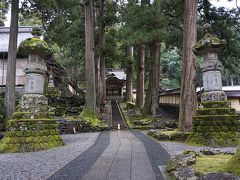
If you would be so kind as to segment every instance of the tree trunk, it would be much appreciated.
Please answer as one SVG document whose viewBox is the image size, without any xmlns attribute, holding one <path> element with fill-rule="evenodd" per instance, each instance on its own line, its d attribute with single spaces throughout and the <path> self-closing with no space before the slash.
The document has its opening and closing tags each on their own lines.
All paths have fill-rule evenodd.
<svg viewBox="0 0 240 180">
<path fill-rule="evenodd" d="M 133 100 L 132 93 L 132 68 L 133 52 L 133 46 L 128 46 L 126 52 L 126 57 L 128 61 L 126 74 L 126 100 L 127 102 L 131 102 Z"/>
<path fill-rule="evenodd" d="M 16 58 L 17 46 L 18 26 L 18 22 L 19 4 L 19 0 L 13 0 L 11 3 L 11 16 L 10 33 L 9 40 L 8 55 L 7 70 L 5 95 L 4 104 L 5 110 L 5 114 L 7 118 L 11 118 L 12 113 L 15 111 L 15 89 L 16 69 Z"/>
<path fill-rule="evenodd" d="M 153 117 L 156 117 L 157 113 L 158 106 L 159 102 L 159 86 L 160 76 L 160 54 L 161 44 L 160 42 L 156 42 L 155 44 L 154 42 L 153 57 L 154 62 L 153 73 L 153 84 L 152 101 L 152 113 Z"/>
<path fill-rule="evenodd" d="M 97 112 L 101 111 L 100 110 L 100 105 L 101 101 L 100 100 L 101 88 L 100 73 L 100 60 L 101 59 L 97 58 L 95 60 L 95 81 L 96 85 L 95 83 L 96 89 L 96 100 Z"/>
<path fill-rule="evenodd" d="M 84 4 L 85 6 L 85 69 L 86 89 L 85 99 L 86 103 L 86 107 L 93 112 L 96 113 L 96 96 L 95 71 L 94 52 L 94 23 L 93 4 L 93 0 L 86 0 Z"/>
<path fill-rule="evenodd" d="M 137 72 L 137 88 L 136 103 L 136 107 L 138 108 L 142 108 L 144 104 L 144 74 L 145 68 L 144 70 L 145 53 L 145 48 L 143 44 L 140 44 L 138 47 L 138 55 Z"/>
<path fill-rule="evenodd" d="M 234 81 L 232 76 L 230 76 L 231 87 L 232 86 L 234 86 Z"/>
<path fill-rule="evenodd" d="M 185 0 L 185 4 L 184 25 L 183 50 L 183 56 L 181 84 L 180 104 L 179 117 L 179 123 L 178 125 L 180 130 L 185 131 L 190 131 L 192 128 L 192 117 L 195 112 L 197 105 L 196 84 L 195 86 L 196 80 L 196 66 L 195 57 L 193 53 L 192 48 L 196 42 L 197 30 L 196 31 L 197 9 L 197 0 Z"/>
<path fill-rule="evenodd" d="M 152 69 L 149 73 L 148 80 L 148 87 L 146 95 L 145 100 L 143 111 L 144 115 L 150 115 L 151 113 L 152 96 L 153 92 L 152 94 L 153 86 L 153 71 Z"/>
<path fill-rule="evenodd" d="M 101 87 L 100 94 L 100 101 L 101 105 L 99 106 L 103 105 L 106 99 L 106 84 L 105 63 L 105 49 L 104 51 L 105 45 L 105 33 L 104 10 L 104 4 L 105 0 L 101 0 L 100 5 L 100 30 L 99 43 L 100 53 L 99 51 L 100 65 L 100 78 L 101 84 L 100 89 Z"/>
</svg>

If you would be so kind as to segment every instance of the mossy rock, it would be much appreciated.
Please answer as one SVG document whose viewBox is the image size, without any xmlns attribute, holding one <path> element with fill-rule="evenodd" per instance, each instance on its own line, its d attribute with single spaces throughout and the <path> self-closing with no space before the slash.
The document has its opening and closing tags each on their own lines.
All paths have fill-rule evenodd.
<svg viewBox="0 0 240 180">
<path fill-rule="evenodd" d="M 133 102 L 127 102 L 126 105 L 126 109 L 130 110 L 128 109 L 134 109 L 135 107 L 135 103 Z"/>
<path fill-rule="evenodd" d="M 230 108 L 231 105 L 230 102 L 226 101 L 210 101 L 206 102 L 203 102 L 199 104 L 201 105 L 205 108 Z"/>
<path fill-rule="evenodd" d="M 0 153 L 10 152 L 11 153 L 20 152 L 24 152 L 37 151 L 59 146 L 64 144 L 62 139 L 59 134 L 58 124 L 57 124 L 56 120 L 52 119 L 13 119 L 15 120 L 10 120 L 8 121 L 9 125 L 9 129 L 6 133 L 4 137 L 0 142 Z"/>
<path fill-rule="evenodd" d="M 233 108 L 201 108 L 203 109 L 198 109 L 197 112 L 198 115 L 234 115 L 236 114 L 236 110 Z"/>
<path fill-rule="evenodd" d="M 239 119 L 239 115 L 234 115 L 230 114 L 232 115 L 197 115 L 193 117 L 194 120 L 199 121 L 224 121 L 229 120 L 227 121 L 237 120 Z"/>
<path fill-rule="evenodd" d="M 202 131 L 201 133 L 195 132 L 190 134 L 188 138 L 187 137 L 187 142 L 191 144 L 204 145 L 217 147 L 226 146 L 234 146 L 238 144 L 239 142 L 238 136 L 237 133 L 231 132 L 216 132 Z"/>
</svg>

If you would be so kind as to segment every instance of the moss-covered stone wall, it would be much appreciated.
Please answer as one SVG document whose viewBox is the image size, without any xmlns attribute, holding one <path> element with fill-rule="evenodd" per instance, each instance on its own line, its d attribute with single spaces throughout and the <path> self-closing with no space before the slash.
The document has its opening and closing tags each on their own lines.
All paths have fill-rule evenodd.
<svg viewBox="0 0 240 180">
<path fill-rule="evenodd" d="M 237 115 L 235 109 L 231 108 L 229 102 L 225 101 L 213 101 L 211 102 L 205 102 L 201 104 L 202 108 L 198 109 L 196 116 L 193 117 L 193 124 L 194 126 L 193 133 L 190 135 L 188 140 L 197 144 L 201 144 L 217 146 L 229 146 L 236 145 L 239 141 L 238 134 L 240 122 L 239 119 L 239 115 Z"/>
<path fill-rule="evenodd" d="M 53 117 L 53 113 L 48 111 L 42 112 L 33 113 L 28 111 L 24 112 L 16 112 L 12 114 L 13 119 L 7 121 L 8 129 L 4 137 L 0 142 L 0 153 L 10 152 L 11 153 L 36 151 L 43 150 L 59 146 L 64 145 L 62 138 L 61 139 L 58 125 L 56 121 Z"/>
</svg>

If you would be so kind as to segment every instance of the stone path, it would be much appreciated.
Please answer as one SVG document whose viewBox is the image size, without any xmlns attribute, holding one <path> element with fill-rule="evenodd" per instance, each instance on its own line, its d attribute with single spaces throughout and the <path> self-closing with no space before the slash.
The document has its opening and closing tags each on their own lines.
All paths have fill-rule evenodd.
<svg viewBox="0 0 240 180">
<path fill-rule="evenodd" d="M 27 180 L 31 179 L 38 180 L 43 180 L 47 179 L 52 180 L 77 180 L 81 179 L 88 180 L 160 180 L 164 178 L 159 170 L 159 166 L 164 165 L 170 156 L 161 145 L 155 141 L 138 131 L 122 130 L 116 130 L 116 131 L 96 133 L 88 133 L 72 135 L 65 135 L 63 136 L 66 146 L 61 147 L 44 151 L 28 153 L 4 154 L 0 154 L 0 179 L 19 180 Z"/>
<path fill-rule="evenodd" d="M 114 129 L 118 129 L 118 124 L 120 124 L 121 129 L 125 129 L 126 128 L 123 120 L 120 113 L 117 102 L 116 101 L 112 101 L 111 103 L 112 109 L 112 117 L 113 121 L 112 122 L 112 126 Z"/>
<path fill-rule="evenodd" d="M 107 148 L 86 174 L 83 179 L 86 180 L 103 180 L 107 179 L 116 180 L 155 180 L 156 178 L 152 168 L 151 163 L 148 158 L 148 156 L 144 147 L 144 144 L 129 131 L 111 131 L 111 137 L 110 144 Z"/>
</svg>

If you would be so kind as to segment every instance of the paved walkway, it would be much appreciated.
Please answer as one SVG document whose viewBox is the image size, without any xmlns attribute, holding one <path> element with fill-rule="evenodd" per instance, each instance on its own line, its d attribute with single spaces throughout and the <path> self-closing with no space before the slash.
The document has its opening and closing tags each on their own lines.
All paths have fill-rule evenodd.
<svg viewBox="0 0 240 180">
<path fill-rule="evenodd" d="M 84 134 L 64 135 L 62 136 L 66 145 L 60 147 L 42 151 L 35 152 L 21 153 L 12 153 L 0 154 L 0 180 L 45 180 L 54 173 L 58 171 L 63 167 L 70 163 L 74 159 L 85 152 L 87 150 L 92 147 L 95 141 L 99 137 L 99 133 L 82 133 Z"/>
<path fill-rule="evenodd" d="M 147 136 L 136 130 L 115 130 L 117 131 L 112 131 L 97 133 L 88 133 L 72 135 L 65 135 L 63 136 L 66 146 L 56 148 L 44 151 L 34 152 L 30 153 L 0 154 L 0 179 L 6 180 L 4 179 L 13 180 L 17 179 L 25 180 L 32 179 L 40 180 L 44 179 L 57 180 L 78 180 L 82 179 L 87 180 L 160 180 L 163 178 L 158 166 L 165 165 L 170 156 L 161 145 Z"/>
<path fill-rule="evenodd" d="M 88 180 L 103 180 L 107 179 L 116 180 L 155 180 L 156 178 L 154 173 L 143 143 L 135 136 L 129 131 L 112 131 L 110 134 L 110 144 L 107 148 L 94 164 L 83 178 L 83 179 Z"/>
</svg>

